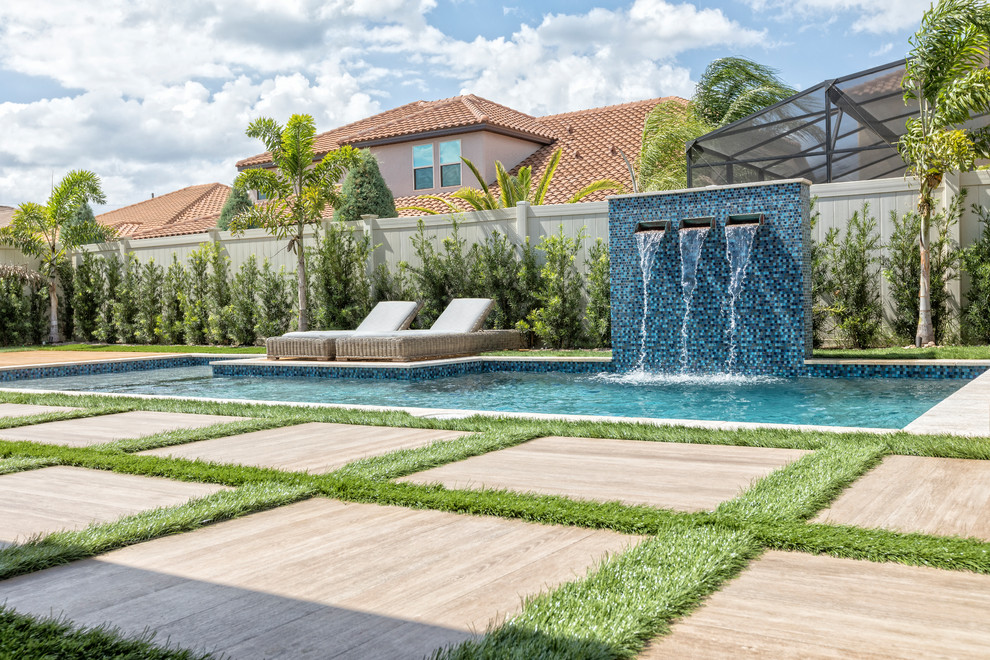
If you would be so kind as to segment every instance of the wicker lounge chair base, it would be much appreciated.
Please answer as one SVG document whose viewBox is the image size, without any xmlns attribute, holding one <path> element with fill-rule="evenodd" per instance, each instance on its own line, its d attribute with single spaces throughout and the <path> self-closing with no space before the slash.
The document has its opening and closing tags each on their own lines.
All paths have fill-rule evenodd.
<svg viewBox="0 0 990 660">
<path fill-rule="evenodd" d="M 469 356 L 488 351 L 517 349 L 522 347 L 522 334 L 515 330 L 494 330 L 463 333 L 449 334 L 424 332 L 404 334 L 400 333 L 390 336 L 353 336 L 337 340 L 337 360 L 370 360 L 409 361 Z"/>
<path fill-rule="evenodd" d="M 337 338 L 271 337 L 266 340 L 267 358 L 276 360 L 281 358 L 292 357 L 306 358 L 322 360 L 334 360 Z"/>
</svg>

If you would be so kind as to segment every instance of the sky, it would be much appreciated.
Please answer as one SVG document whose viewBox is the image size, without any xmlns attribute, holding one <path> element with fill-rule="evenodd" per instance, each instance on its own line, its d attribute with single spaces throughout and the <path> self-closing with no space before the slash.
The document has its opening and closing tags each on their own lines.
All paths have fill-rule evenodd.
<svg viewBox="0 0 990 660">
<path fill-rule="evenodd" d="M 108 203 L 98 213 L 196 184 L 234 181 L 237 161 L 265 150 L 243 133 L 251 119 L 268 115 L 283 124 L 292 113 L 311 113 L 320 132 L 418 99 L 431 100 L 472 93 L 537 116 L 669 95 L 689 98 L 707 64 L 720 56 L 744 56 L 776 68 L 783 80 L 798 89 L 904 57 L 929 0 L 767 0 L 671 2 L 660 0 L 508 0 L 507 4 L 478 0 L 6 0 L 0 4 L 0 205 L 14 206 L 27 201 L 45 202 L 53 182 L 75 169 L 89 169 L 101 176 Z"/>
</svg>

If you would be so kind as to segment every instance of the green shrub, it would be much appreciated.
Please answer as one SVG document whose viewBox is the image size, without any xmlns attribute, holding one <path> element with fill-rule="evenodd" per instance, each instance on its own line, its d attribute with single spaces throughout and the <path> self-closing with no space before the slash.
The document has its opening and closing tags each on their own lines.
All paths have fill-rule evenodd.
<svg viewBox="0 0 990 660">
<path fill-rule="evenodd" d="M 63 341 L 71 339 L 74 335 L 74 268 L 68 259 L 62 259 L 57 266 L 58 307 L 59 332 Z"/>
<path fill-rule="evenodd" d="M 832 249 L 829 258 L 830 277 L 835 287 L 832 311 L 844 338 L 854 347 L 867 347 L 875 343 L 880 334 L 882 323 L 882 308 L 880 294 L 880 244 L 876 218 L 870 214 L 868 202 L 864 204 L 861 210 L 853 213 L 845 232 Z"/>
<path fill-rule="evenodd" d="M 159 341 L 158 329 L 161 319 L 162 290 L 164 281 L 164 270 L 156 264 L 153 258 L 140 267 L 140 281 L 138 286 L 137 305 L 137 313 L 135 317 L 135 338 L 139 343 L 148 344 L 153 344 Z"/>
<path fill-rule="evenodd" d="M 101 260 L 95 253 L 84 251 L 74 270 L 73 277 L 73 294 L 74 336 L 81 341 L 88 342 L 94 341 L 104 300 L 104 278 L 101 266 Z"/>
<path fill-rule="evenodd" d="M 259 279 L 257 302 L 258 306 L 255 333 L 260 338 L 279 336 L 288 331 L 293 316 L 295 299 L 294 290 L 296 283 L 295 278 L 291 275 L 286 273 L 283 266 L 276 272 L 266 258 L 262 266 Z"/>
<path fill-rule="evenodd" d="M 183 264 L 179 262 L 177 256 L 173 253 L 172 262 L 165 273 L 161 293 L 161 310 L 160 319 L 155 331 L 158 338 L 162 343 L 174 345 L 183 343 L 184 335 L 184 319 L 181 298 L 188 286 L 188 277 Z"/>
<path fill-rule="evenodd" d="M 835 284 L 832 280 L 832 272 L 830 266 L 830 256 L 835 252 L 838 235 L 838 230 L 833 228 L 826 232 L 823 242 L 811 241 L 812 318 L 813 345 L 816 349 L 823 344 L 825 339 L 834 329 L 834 320 L 832 316 L 832 309 L 834 300 Z M 820 218 L 820 213 L 817 209 L 817 197 L 813 197 L 811 201 L 810 223 L 813 231 Z"/>
<path fill-rule="evenodd" d="M 977 213 L 983 226 L 982 234 L 978 240 L 962 252 L 962 267 L 970 276 L 970 287 L 967 298 L 968 302 L 964 314 L 964 321 L 969 340 L 981 343 L 990 343 L 990 210 L 973 204 L 973 211 Z"/>
<path fill-rule="evenodd" d="M 34 324 L 32 320 L 32 299 L 34 292 L 31 286 L 27 285 L 20 278 L 13 277 L 9 278 L 0 278 L 0 345 L 19 345 L 34 343 Z"/>
<path fill-rule="evenodd" d="M 201 345 L 206 343 L 206 337 L 208 322 L 207 300 L 209 292 L 209 271 L 210 265 L 208 244 L 202 244 L 199 248 L 191 252 L 188 261 L 188 276 L 186 289 L 181 293 L 179 298 L 182 311 L 183 333 L 186 343 L 190 345 Z"/>
<path fill-rule="evenodd" d="M 220 216 L 217 223 L 217 228 L 223 231 L 229 231 L 231 220 L 241 214 L 253 208 L 253 203 L 246 190 L 235 186 L 231 191 L 221 210 Z M 253 228 L 245 225 L 244 229 Z"/>
<path fill-rule="evenodd" d="M 121 264 L 119 282 L 116 288 L 112 290 L 117 294 L 113 296 L 112 309 L 113 325 L 117 341 L 127 344 L 136 343 L 137 331 L 138 298 L 141 284 L 140 265 L 134 253 L 128 253 Z"/>
<path fill-rule="evenodd" d="M 518 248 L 509 241 L 506 235 L 494 231 L 484 242 L 476 245 L 476 258 L 473 264 L 475 272 L 473 278 L 475 291 L 478 296 L 492 298 L 495 303 L 489 321 L 489 326 L 498 329 L 511 329 L 531 311 L 531 294 L 522 288 L 523 284 L 520 275 L 522 264 L 518 255 Z"/>
<path fill-rule="evenodd" d="M 414 287 L 410 280 L 409 267 L 405 261 L 398 263 L 396 271 L 391 273 L 386 264 L 378 264 L 372 275 L 373 302 L 377 303 L 381 301 L 415 301 L 418 297 Z"/>
<path fill-rule="evenodd" d="M 254 345 L 256 338 L 256 329 L 258 313 L 258 307 L 256 297 L 260 284 L 261 273 L 258 267 L 255 255 L 250 255 L 234 276 L 231 288 L 231 302 L 228 306 L 226 312 L 230 338 L 235 345 L 247 346 Z"/>
<path fill-rule="evenodd" d="M 206 310 L 207 314 L 206 337 L 209 344 L 229 344 L 229 330 L 226 311 L 230 301 L 230 259 L 223 248 L 216 242 L 203 244 L 200 248 L 205 251 L 210 267 L 207 283 Z"/>
<path fill-rule="evenodd" d="M 419 299 L 424 303 L 417 318 L 417 327 L 429 327 L 437 318 L 450 301 L 455 298 L 473 297 L 476 289 L 471 277 L 476 251 L 472 249 L 466 253 L 464 249 L 466 241 L 459 236 L 460 223 L 451 216 L 451 235 L 443 238 L 439 250 L 435 247 L 436 237 L 426 237 L 424 220 L 419 220 L 417 234 L 411 238 L 414 250 L 420 261 L 420 266 L 409 268 Z"/>
<path fill-rule="evenodd" d="M 372 214 L 382 218 L 393 218 L 397 216 L 393 195 L 382 177 L 376 158 L 366 149 L 360 151 L 358 163 L 349 170 L 342 186 L 343 204 L 335 211 L 334 220 L 347 221 L 359 221 L 364 214 Z"/>
<path fill-rule="evenodd" d="M 585 320 L 587 324 L 589 336 L 596 347 L 609 347 L 611 343 L 610 284 L 610 261 L 608 247 L 600 237 L 590 250 L 587 264 L 588 272 L 587 278 L 588 303 L 585 313 Z"/>
<path fill-rule="evenodd" d="M 368 236 L 357 232 L 342 222 L 333 221 L 327 228 L 326 234 L 321 236 L 319 231 L 315 231 L 315 245 L 307 250 L 309 282 L 311 294 L 310 301 L 310 320 L 313 327 L 321 329 L 354 329 L 370 310 L 371 296 L 371 284 L 367 274 L 367 266 L 373 247 Z"/>
<path fill-rule="evenodd" d="M 94 335 L 97 340 L 109 344 L 118 342 L 117 328 L 114 316 L 114 312 L 116 301 L 123 280 L 123 265 L 117 254 L 102 258 L 100 264 L 100 272 L 103 278 L 102 291 L 102 297 L 99 309 Z"/>
<path fill-rule="evenodd" d="M 540 306 L 529 315 L 527 320 L 520 323 L 524 329 L 531 329 L 543 344 L 551 348 L 572 348 L 580 345 L 583 340 L 582 315 L 582 279 L 575 266 L 576 255 L 585 236 L 583 227 L 576 238 L 566 237 L 561 224 L 557 235 L 543 236 L 537 249 L 545 253 L 545 261 L 540 271 L 541 283 L 537 296 Z"/>
</svg>

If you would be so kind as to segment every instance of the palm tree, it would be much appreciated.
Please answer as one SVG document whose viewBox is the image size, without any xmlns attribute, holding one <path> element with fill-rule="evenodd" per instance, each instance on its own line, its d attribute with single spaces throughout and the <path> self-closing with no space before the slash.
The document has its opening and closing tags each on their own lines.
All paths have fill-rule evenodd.
<svg viewBox="0 0 990 660">
<path fill-rule="evenodd" d="M 450 195 L 467 203 L 471 210 L 477 211 L 516 207 L 517 202 L 524 201 L 534 205 L 542 205 L 550 188 L 555 171 L 561 159 L 562 150 L 558 148 L 552 155 L 538 183 L 533 188 L 532 166 L 522 166 L 516 175 L 511 175 L 500 161 L 495 161 L 498 196 L 495 195 L 473 162 L 466 158 L 460 159 L 469 167 L 480 188 L 464 187 Z M 592 193 L 601 190 L 610 190 L 623 191 L 622 183 L 607 179 L 601 179 L 590 184 L 573 195 L 566 203 L 575 203 Z M 443 204 L 452 212 L 460 212 L 464 210 L 448 199 L 437 195 L 425 195 L 420 198 L 434 200 Z M 422 207 L 403 207 L 404 209 L 415 210 L 426 214 L 435 215 L 436 211 Z"/>
<path fill-rule="evenodd" d="M 87 243 L 109 241 L 115 236 L 115 230 L 97 223 L 90 215 L 77 212 L 89 202 L 102 204 L 106 202 L 99 177 L 91 171 L 77 170 L 68 173 L 53 189 L 45 205 L 29 202 L 20 205 L 13 215 L 10 225 L 0 229 L 0 244 L 13 246 L 27 256 L 38 259 L 38 269 L 48 285 L 50 309 L 49 341 L 56 344 L 60 341 L 58 318 L 58 268 L 74 250 Z"/>
<path fill-rule="evenodd" d="M 308 330 L 307 282 L 303 236 L 306 225 L 321 222 L 326 206 L 337 207 L 343 202 L 338 184 L 349 168 L 358 162 L 359 152 L 348 145 L 330 152 L 314 166 L 315 123 L 310 115 L 291 115 L 284 128 L 271 118 L 259 118 L 250 123 L 246 133 L 249 137 L 261 139 L 271 156 L 274 169 L 248 169 L 236 178 L 235 186 L 247 190 L 257 190 L 266 200 L 231 220 L 231 231 L 238 232 L 253 226 L 262 227 L 278 239 L 289 237 L 288 249 L 297 255 L 297 270 L 299 330 Z"/>
<path fill-rule="evenodd" d="M 638 186 L 640 190 L 668 190 L 686 187 L 685 143 L 760 110 L 797 93 L 779 79 L 776 70 L 744 58 L 727 57 L 715 60 L 707 66 L 698 83 L 692 100 L 686 104 L 680 101 L 667 101 L 659 104 L 649 113 L 645 122 L 639 161 Z"/>
<path fill-rule="evenodd" d="M 912 47 L 902 83 L 905 101 L 917 101 L 920 113 L 907 121 L 906 132 L 897 145 L 908 167 L 908 173 L 919 180 L 918 210 L 922 221 L 919 240 L 921 266 L 918 325 L 915 345 L 921 346 L 934 341 L 931 305 L 929 236 L 931 219 L 935 206 L 933 194 L 941 183 L 945 174 L 972 169 L 977 159 L 990 157 L 990 130 L 983 128 L 972 130 L 964 127 L 974 116 L 990 111 L 990 73 L 986 68 L 990 43 L 990 10 L 985 3 L 968 0 L 941 0 L 924 14 L 919 31 L 910 40 Z"/>
</svg>

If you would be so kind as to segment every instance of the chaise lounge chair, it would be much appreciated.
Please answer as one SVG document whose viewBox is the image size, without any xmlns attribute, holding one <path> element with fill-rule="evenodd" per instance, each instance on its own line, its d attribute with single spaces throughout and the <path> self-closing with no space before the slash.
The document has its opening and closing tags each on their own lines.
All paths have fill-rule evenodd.
<svg viewBox="0 0 990 660">
<path fill-rule="evenodd" d="M 279 337 L 271 337 L 266 340 L 267 357 L 274 360 L 290 357 L 296 357 L 327 360 L 334 360 L 337 339 L 353 335 L 358 332 L 383 332 L 404 330 L 408 329 L 421 306 L 419 302 L 395 301 L 384 301 L 378 303 L 355 330 L 291 332 Z"/>
<path fill-rule="evenodd" d="M 522 334 L 515 330 L 481 330 L 494 305 L 492 299 L 454 299 L 429 329 L 381 333 L 356 333 L 337 339 L 337 360 L 377 360 L 406 361 L 467 356 L 487 351 L 515 349 L 522 347 Z"/>
</svg>

